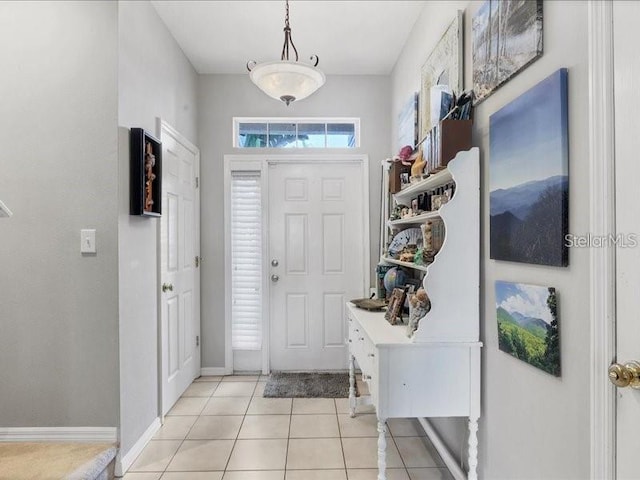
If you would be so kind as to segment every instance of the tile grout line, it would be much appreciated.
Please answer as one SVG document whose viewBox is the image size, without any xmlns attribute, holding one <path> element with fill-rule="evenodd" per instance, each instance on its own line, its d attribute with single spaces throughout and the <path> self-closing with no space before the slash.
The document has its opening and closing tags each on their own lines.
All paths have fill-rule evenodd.
<svg viewBox="0 0 640 480">
<path fill-rule="evenodd" d="M 404 470 L 408 478 L 411 480 L 411 478 L 408 471 L 408 468 L 398 446 L 395 438 L 387 421 L 387 426 L 389 433 L 389 435 L 395 447 L 398 452 L 398 454 L 404 468 Z"/>
<path fill-rule="evenodd" d="M 336 420 L 338 429 L 338 433 L 340 441 L 341 449 L 343 457 L 344 470 L 345 474 L 345 478 L 348 480 L 348 476 L 349 478 L 346 462 L 346 458 L 343 441 L 342 432 L 340 425 L 338 410 L 337 402 L 335 398 L 333 400 L 335 411 Z"/>
<path fill-rule="evenodd" d="M 194 425 L 197 423 L 199 418 L 200 418 L 201 414 L 209 400 L 206 401 L 196 419 L 185 436 L 180 443 L 180 444 L 165 467 L 161 474 L 160 479 L 161 480 L 165 473 L 167 473 L 167 470 L 172 461 L 174 460 L 176 455 L 182 446 L 185 442 Z M 219 382 L 216 386 L 211 393 L 210 397 L 203 397 L 206 398 L 210 398 L 218 387 L 221 382 Z M 179 398 L 194 398 L 192 397 L 181 397 Z M 203 398 L 202 396 L 198 398 Z"/>
<path fill-rule="evenodd" d="M 254 394 L 252 394 L 246 408 L 244 413 L 242 417 L 242 420 L 235 439 L 229 454 L 229 456 L 225 464 L 223 471 L 223 479 L 226 474 L 229 464 L 232 457 L 239 438 L 240 433 L 245 420 L 249 409 L 254 397 Z M 255 389 L 257 386 L 257 381 L 253 391 L 255 394 Z"/>
<path fill-rule="evenodd" d="M 293 414 L 293 398 L 291 398 L 291 405 L 289 419 L 289 426 L 287 438 L 287 444 L 285 452 L 285 463 L 283 468 L 284 472 L 284 480 L 286 480 L 287 476 L 288 469 L 287 469 L 289 450 L 289 446 L 291 438 L 290 439 L 291 433 L 291 426 Z"/>
</svg>

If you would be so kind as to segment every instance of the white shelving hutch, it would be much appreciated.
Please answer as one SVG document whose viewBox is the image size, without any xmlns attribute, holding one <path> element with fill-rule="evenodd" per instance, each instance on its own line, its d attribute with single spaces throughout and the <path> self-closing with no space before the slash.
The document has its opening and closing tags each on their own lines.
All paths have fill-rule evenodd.
<svg viewBox="0 0 640 480">
<path fill-rule="evenodd" d="M 445 240 L 433 263 L 425 266 L 384 258 L 386 262 L 425 272 L 423 285 L 431 300 L 431 311 L 421 320 L 417 332 L 409 339 L 406 325 L 390 325 L 384 318 L 384 313 L 360 310 L 352 304 L 347 304 L 349 334 L 350 400 L 351 414 L 355 415 L 357 404 L 370 403 L 375 406 L 378 419 L 378 480 L 386 480 L 386 419 L 417 417 L 455 479 L 477 480 L 477 432 L 480 413 L 480 374 L 479 307 L 479 154 L 477 147 L 457 154 L 444 170 L 410 186 L 394 195 L 395 202 L 406 205 L 420 193 L 454 181 L 456 186 L 454 197 L 437 211 L 390 222 L 395 227 L 409 227 L 418 225 L 435 216 L 441 217 L 445 225 Z M 458 461 L 446 448 L 429 422 L 427 417 L 457 417 L 468 417 L 468 475 L 459 467 Z M 355 397 L 355 364 L 356 360 L 370 391 L 369 398 Z"/>
</svg>

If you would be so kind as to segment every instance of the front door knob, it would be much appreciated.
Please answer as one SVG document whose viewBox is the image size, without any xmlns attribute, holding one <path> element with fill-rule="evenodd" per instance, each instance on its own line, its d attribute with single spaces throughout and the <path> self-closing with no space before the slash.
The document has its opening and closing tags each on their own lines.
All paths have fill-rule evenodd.
<svg viewBox="0 0 640 480">
<path fill-rule="evenodd" d="M 271 275 L 271 281 L 274 282 L 274 283 L 279 281 L 279 276 L 275 274 Z"/>
<path fill-rule="evenodd" d="M 608 370 L 609 379 L 614 385 L 620 388 L 624 388 L 630 386 L 635 389 L 640 389 L 640 363 L 636 361 L 630 361 L 625 364 L 613 363 Z"/>
</svg>

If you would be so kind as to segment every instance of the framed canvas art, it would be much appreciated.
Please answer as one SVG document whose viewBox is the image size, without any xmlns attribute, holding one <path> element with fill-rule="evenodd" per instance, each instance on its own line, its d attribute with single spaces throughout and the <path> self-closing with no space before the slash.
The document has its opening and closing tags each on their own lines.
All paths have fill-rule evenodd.
<svg viewBox="0 0 640 480">
<path fill-rule="evenodd" d="M 398 128 L 396 145 L 398 152 L 403 146 L 408 145 L 415 147 L 419 141 L 418 119 L 419 97 L 418 93 L 414 93 L 404 105 L 397 118 Z"/>
<path fill-rule="evenodd" d="M 557 306 L 557 295 L 556 288 L 501 281 L 495 281 L 495 298 L 499 349 L 531 365 L 555 376 L 560 376 L 560 339 Z"/>
<path fill-rule="evenodd" d="M 385 314 L 385 318 L 391 325 L 395 325 L 402 322 L 402 309 L 404 305 L 406 297 L 406 290 L 402 288 L 394 288 L 390 298 L 389 303 L 387 307 L 387 311 Z"/>
<path fill-rule="evenodd" d="M 566 240 L 568 229 L 568 136 L 567 69 L 560 69 L 495 113 L 490 118 L 490 258 L 500 260 L 552 266 L 568 266 L 568 247 Z"/>
<path fill-rule="evenodd" d="M 485 0 L 474 16 L 472 22 L 472 41 L 473 85 L 476 105 L 515 75 L 542 55 L 543 51 L 543 0 Z"/>
<path fill-rule="evenodd" d="M 431 121 L 431 87 L 438 85 L 445 85 L 457 95 L 461 94 L 463 87 L 463 11 L 458 11 L 456 16 L 432 51 L 421 69 L 420 118 L 420 141 L 424 138 L 434 125 Z"/>
<path fill-rule="evenodd" d="M 159 140 L 155 138 L 141 128 L 130 128 L 130 215 L 137 215 L 147 217 L 161 217 L 162 209 L 162 146 Z"/>
</svg>

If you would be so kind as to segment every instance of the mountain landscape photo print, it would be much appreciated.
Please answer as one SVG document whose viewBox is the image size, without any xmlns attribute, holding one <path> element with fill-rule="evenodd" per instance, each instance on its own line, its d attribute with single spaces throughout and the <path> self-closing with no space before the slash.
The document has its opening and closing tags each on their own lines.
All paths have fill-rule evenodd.
<svg viewBox="0 0 640 480">
<path fill-rule="evenodd" d="M 495 291 L 499 349 L 529 364 L 555 376 L 560 376 L 560 342 L 557 312 L 557 300 L 555 288 L 500 281 L 495 281 Z"/>
<path fill-rule="evenodd" d="M 568 266 L 568 249 L 565 240 L 568 230 L 568 140 L 567 69 L 560 69 L 495 113 L 490 118 L 490 259 L 554 266 Z"/>
</svg>

